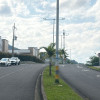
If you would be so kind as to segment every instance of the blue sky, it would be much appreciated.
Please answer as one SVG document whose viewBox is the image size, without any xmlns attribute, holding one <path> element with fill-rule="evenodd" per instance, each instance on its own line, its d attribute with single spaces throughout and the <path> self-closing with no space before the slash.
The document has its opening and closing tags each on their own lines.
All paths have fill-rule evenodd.
<svg viewBox="0 0 100 100">
<path fill-rule="evenodd" d="M 15 33 L 19 40 L 15 41 L 15 46 L 21 49 L 26 49 L 29 47 L 35 47 L 48 46 L 52 41 L 52 21 L 44 20 L 42 19 L 45 18 L 56 18 L 56 0 L 0 0 L 0 36 L 2 36 L 2 38 L 6 38 L 9 42 L 9 44 L 12 44 L 12 27 L 15 22 L 17 28 L 16 33 Z M 62 35 L 64 29 L 66 34 L 69 33 L 69 34 L 66 38 L 66 44 L 65 46 L 68 53 L 70 53 L 70 48 L 71 50 L 71 58 L 76 60 L 80 62 L 85 62 L 90 59 L 88 58 L 91 56 L 96 55 L 94 54 L 100 52 L 100 4 L 100 0 L 59 0 L 60 2 L 60 18 L 65 18 L 65 20 L 61 20 L 60 23 L 60 30 L 59 28 L 60 35 Z M 61 48 L 61 36 L 59 39 L 59 48 Z"/>
</svg>

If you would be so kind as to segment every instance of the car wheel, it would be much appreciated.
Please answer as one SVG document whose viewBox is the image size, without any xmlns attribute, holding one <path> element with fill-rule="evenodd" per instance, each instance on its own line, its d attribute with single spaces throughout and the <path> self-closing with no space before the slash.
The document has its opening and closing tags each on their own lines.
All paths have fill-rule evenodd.
<svg viewBox="0 0 100 100">
<path fill-rule="evenodd" d="M 7 66 L 6 63 L 5 66 Z"/>
<path fill-rule="evenodd" d="M 20 65 L 20 62 L 17 64 Z"/>
</svg>

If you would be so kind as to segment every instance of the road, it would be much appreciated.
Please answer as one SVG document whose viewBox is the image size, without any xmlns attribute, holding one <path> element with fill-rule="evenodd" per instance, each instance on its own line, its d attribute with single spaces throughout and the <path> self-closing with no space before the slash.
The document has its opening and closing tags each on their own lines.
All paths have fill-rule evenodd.
<svg viewBox="0 0 100 100">
<path fill-rule="evenodd" d="M 24 64 L 17 66 L 1 67 L 0 68 L 0 100 L 34 100 L 34 96 L 35 88 L 36 81 L 39 74 L 43 69 L 43 67 L 46 65 L 40 64 Z"/>
<path fill-rule="evenodd" d="M 67 64 L 69 65 L 60 65 L 60 73 L 61 77 L 73 87 L 73 89 L 77 90 L 79 93 L 83 95 L 90 100 L 100 100 L 100 72 L 95 71 L 85 67 L 84 65 L 73 64 L 73 65 L 71 64 Z"/>
</svg>

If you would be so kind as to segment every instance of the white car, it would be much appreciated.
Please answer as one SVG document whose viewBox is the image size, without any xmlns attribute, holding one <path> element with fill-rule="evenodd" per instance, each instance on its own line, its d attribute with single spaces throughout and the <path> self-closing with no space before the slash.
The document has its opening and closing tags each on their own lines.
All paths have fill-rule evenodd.
<svg viewBox="0 0 100 100">
<path fill-rule="evenodd" d="M 0 65 L 10 66 L 11 64 L 10 58 L 2 58 L 0 61 Z"/>
<path fill-rule="evenodd" d="M 11 57 L 10 60 L 12 65 L 19 65 L 20 63 L 20 59 L 17 57 Z"/>
</svg>

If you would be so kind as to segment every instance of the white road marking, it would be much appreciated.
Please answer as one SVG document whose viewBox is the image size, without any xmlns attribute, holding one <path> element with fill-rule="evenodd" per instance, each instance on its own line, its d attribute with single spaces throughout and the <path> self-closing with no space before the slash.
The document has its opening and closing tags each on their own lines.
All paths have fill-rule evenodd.
<svg viewBox="0 0 100 100">
<path fill-rule="evenodd" d="M 65 65 L 60 65 L 61 67 L 65 67 Z"/>
<path fill-rule="evenodd" d="M 84 67 L 78 66 L 76 67 L 78 68 L 82 68 Z"/>
<path fill-rule="evenodd" d="M 24 69 L 21 69 L 17 70 L 14 72 L 9 73 L 0 77 L 0 79 L 1 79 L 12 74 L 17 72 L 18 71 L 22 70 Z"/>
<path fill-rule="evenodd" d="M 62 65 L 62 67 L 65 67 L 65 65 Z"/>
<path fill-rule="evenodd" d="M 90 70 L 85 69 L 82 69 L 82 71 L 88 71 Z"/>
<path fill-rule="evenodd" d="M 95 76 L 100 77 L 100 75 L 97 75 Z"/>
</svg>

